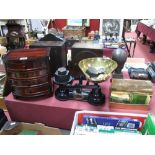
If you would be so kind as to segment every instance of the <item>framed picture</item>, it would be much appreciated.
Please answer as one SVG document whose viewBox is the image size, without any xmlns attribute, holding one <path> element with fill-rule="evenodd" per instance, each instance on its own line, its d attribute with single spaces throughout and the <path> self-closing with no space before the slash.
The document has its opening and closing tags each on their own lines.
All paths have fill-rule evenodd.
<svg viewBox="0 0 155 155">
<path fill-rule="evenodd" d="M 116 34 L 116 33 L 119 34 L 120 32 L 120 26 L 121 28 L 120 24 L 121 20 L 119 19 L 103 19 L 102 22 L 102 35 L 103 35 L 107 34 L 105 35 Z"/>
</svg>

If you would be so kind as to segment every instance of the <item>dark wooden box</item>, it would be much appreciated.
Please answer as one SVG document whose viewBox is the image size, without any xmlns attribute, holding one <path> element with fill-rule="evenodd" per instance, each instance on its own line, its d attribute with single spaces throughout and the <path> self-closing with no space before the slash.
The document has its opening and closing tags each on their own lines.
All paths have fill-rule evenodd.
<svg viewBox="0 0 155 155">
<path fill-rule="evenodd" d="M 36 42 L 31 45 L 30 44 L 30 48 L 47 48 L 49 50 L 50 54 L 50 61 L 51 69 L 51 73 L 53 76 L 55 72 L 58 68 L 63 66 L 66 67 L 67 63 L 67 54 L 65 45 L 65 41 L 40 41 Z"/>
<path fill-rule="evenodd" d="M 69 70 L 70 70 L 72 75 L 76 77 L 82 76 L 84 75 L 80 69 L 78 65 L 79 62 L 83 59 L 95 57 L 103 57 L 103 45 L 90 42 L 91 43 L 83 42 L 76 42 L 78 43 L 74 43 L 71 49 L 71 61 L 69 65 Z"/>
<path fill-rule="evenodd" d="M 15 98 L 25 99 L 29 99 L 38 97 L 43 96 L 51 96 L 53 93 L 53 85 L 51 79 L 51 73 L 50 66 L 49 53 L 47 50 L 39 48 L 34 48 L 36 49 L 25 49 L 13 50 L 7 53 L 7 55 L 3 58 L 4 60 L 6 71 L 7 77 L 10 82 L 11 86 L 11 90 Z"/>
</svg>

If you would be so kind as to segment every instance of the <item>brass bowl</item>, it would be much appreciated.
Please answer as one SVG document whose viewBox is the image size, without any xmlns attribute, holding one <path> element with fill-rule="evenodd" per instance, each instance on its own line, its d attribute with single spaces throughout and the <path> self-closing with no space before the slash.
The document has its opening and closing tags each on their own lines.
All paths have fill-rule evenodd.
<svg viewBox="0 0 155 155">
<path fill-rule="evenodd" d="M 110 77 L 112 72 L 117 68 L 117 63 L 111 59 L 106 57 L 93 57 L 95 58 L 90 58 L 84 59 L 79 62 L 79 66 L 82 71 L 88 80 L 95 82 L 101 82 L 106 80 Z M 95 71 L 96 75 L 94 73 L 93 76 L 88 71 L 90 67 L 92 71 Z"/>
</svg>

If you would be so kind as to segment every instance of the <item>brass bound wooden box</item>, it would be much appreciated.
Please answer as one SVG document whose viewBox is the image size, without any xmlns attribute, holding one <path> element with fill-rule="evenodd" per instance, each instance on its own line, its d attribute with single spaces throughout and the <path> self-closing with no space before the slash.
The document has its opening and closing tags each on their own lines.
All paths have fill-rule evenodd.
<svg viewBox="0 0 155 155">
<path fill-rule="evenodd" d="M 153 87 L 151 81 L 147 80 L 142 80 L 124 79 L 113 79 L 112 81 L 110 97 L 110 108 L 128 109 L 139 110 L 145 110 L 145 111 L 149 109 L 149 105 L 152 97 L 153 91 Z"/>
<path fill-rule="evenodd" d="M 64 37 L 67 38 L 73 38 L 71 37 L 75 38 L 73 37 L 77 38 L 81 38 L 85 36 L 85 28 L 80 26 L 65 26 L 62 30 L 64 34 Z"/>
<path fill-rule="evenodd" d="M 49 52 L 45 49 L 39 48 L 36 48 L 32 49 L 25 49 L 13 50 L 8 53 L 7 54 L 3 59 L 5 64 L 6 71 L 7 77 L 11 84 L 11 89 L 13 94 L 15 98 L 25 99 L 29 99 L 38 97 L 43 96 L 51 96 L 53 93 L 53 85 L 51 79 L 51 73 L 49 62 Z"/>
</svg>

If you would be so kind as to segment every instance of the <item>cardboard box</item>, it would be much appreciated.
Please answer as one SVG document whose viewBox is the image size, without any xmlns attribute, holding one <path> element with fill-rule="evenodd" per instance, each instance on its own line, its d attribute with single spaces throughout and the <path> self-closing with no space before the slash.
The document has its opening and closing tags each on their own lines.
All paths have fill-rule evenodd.
<svg viewBox="0 0 155 155">
<path fill-rule="evenodd" d="M 147 115 L 143 114 L 139 114 L 127 113 L 111 112 L 107 112 L 91 111 L 77 111 L 74 116 L 74 118 L 71 130 L 70 135 L 74 135 L 75 131 L 77 125 L 82 125 L 83 120 L 83 116 L 86 115 L 98 116 L 105 117 L 111 117 L 124 118 L 139 119 L 137 120 L 141 121 L 142 124 L 139 130 L 140 131 L 142 130 L 144 123 L 147 117 Z"/>
<path fill-rule="evenodd" d="M 61 133 L 60 129 L 46 126 L 44 124 L 38 123 L 30 124 L 32 123 L 16 122 L 9 121 L 5 123 L 5 124 L 0 131 L 0 135 L 17 135 L 21 133 L 23 131 L 29 131 L 29 133 L 36 132 L 40 133 L 42 135 L 61 135 Z"/>
<path fill-rule="evenodd" d="M 155 114 L 148 114 L 147 118 L 144 124 L 144 126 L 142 130 L 142 134 L 145 135 L 155 135 Z"/>
</svg>

